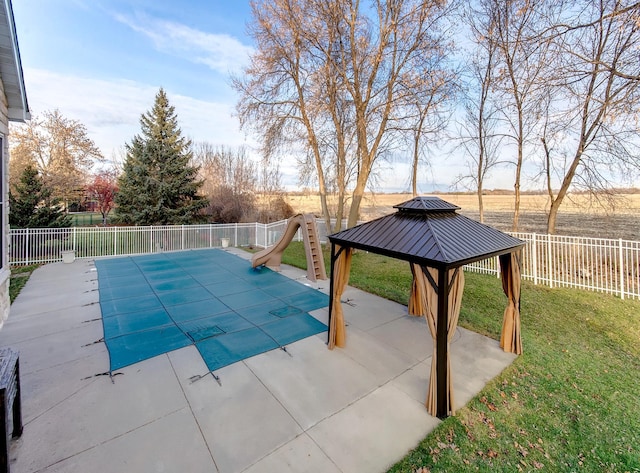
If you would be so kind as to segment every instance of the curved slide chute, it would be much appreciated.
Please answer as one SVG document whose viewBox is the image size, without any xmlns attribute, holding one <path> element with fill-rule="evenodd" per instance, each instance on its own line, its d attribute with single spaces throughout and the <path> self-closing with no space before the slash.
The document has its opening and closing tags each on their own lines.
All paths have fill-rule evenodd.
<svg viewBox="0 0 640 473">
<path fill-rule="evenodd" d="M 299 214 L 289 219 L 283 234 L 275 244 L 253 255 L 252 260 L 252 267 L 256 267 L 264 265 L 275 271 L 280 271 L 281 260 L 282 254 L 294 237 L 299 228 L 302 230 L 304 241 L 307 264 L 307 278 L 312 281 L 327 279 L 322 251 L 315 222 L 315 217 L 310 214 Z"/>
</svg>

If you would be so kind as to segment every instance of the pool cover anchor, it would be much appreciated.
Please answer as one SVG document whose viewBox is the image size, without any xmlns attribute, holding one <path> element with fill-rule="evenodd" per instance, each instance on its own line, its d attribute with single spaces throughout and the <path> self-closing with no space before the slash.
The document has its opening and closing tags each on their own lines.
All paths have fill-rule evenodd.
<svg viewBox="0 0 640 473">
<path fill-rule="evenodd" d="M 82 380 L 86 380 L 90 379 L 94 377 L 105 376 L 109 376 L 112 383 L 113 384 L 115 384 L 113 378 L 118 375 L 122 375 L 125 373 L 120 372 L 114 373 L 111 371 L 107 371 L 109 372 L 98 373 L 92 376 L 87 376 L 89 377 L 82 378 Z"/>
<path fill-rule="evenodd" d="M 287 350 L 286 346 L 280 346 L 280 349 L 286 353 L 291 357 L 293 357 L 293 355 Z"/>
<path fill-rule="evenodd" d="M 222 387 L 221 378 L 211 371 L 201 375 L 194 375 L 189 378 L 189 379 L 191 383 L 192 384 L 204 378 L 209 374 L 211 374 L 214 379 L 216 380 L 220 387 L 221 385 Z"/>
<path fill-rule="evenodd" d="M 211 374 L 215 380 L 216 380 L 219 385 L 219 386 L 223 386 L 222 385 L 220 377 L 215 374 L 216 373 L 211 372 Z"/>
<path fill-rule="evenodd" d="M 80 347 L 87 347 L 95 344 L 104 343 L 105 341 L 104 337 L 94 341 L 83 345 Z"/>
</svg>

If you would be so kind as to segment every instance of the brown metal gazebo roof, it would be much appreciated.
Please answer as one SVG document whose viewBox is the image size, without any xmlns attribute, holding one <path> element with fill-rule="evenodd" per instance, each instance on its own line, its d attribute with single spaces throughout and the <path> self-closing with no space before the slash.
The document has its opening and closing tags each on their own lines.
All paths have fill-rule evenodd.
<svg viewBox="0 0 640 473">
<path fill-rule="evenodd" d="M 460 208 L 437 197 L 418 197 L 395 206 L 397 212 L 328 236 L 331 242 L 340 246 L 356 248 L 427 266 L 438 268 L 451 268 L 511 252 L 524 245 L 523 241 L 457 213 Z"/>
</svg>

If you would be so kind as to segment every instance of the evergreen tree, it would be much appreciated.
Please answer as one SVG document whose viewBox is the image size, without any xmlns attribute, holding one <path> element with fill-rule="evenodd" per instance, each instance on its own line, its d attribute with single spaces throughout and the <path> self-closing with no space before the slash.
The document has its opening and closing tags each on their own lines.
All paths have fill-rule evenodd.
<svg viewBox="0 0 640 473">
<path fill-rule="evenodd" d="M 60 209 L 60 199 L 51 198 L 52 191 L 44 187 L 41 177 L 35 167 L 27 165 L 20 178 L 20 182 L 15 185 L 15 193 L 10 192 L 10 205 L 9 222 L 12 227 L 23 228 L 63 228 L 72 226 L 71 218 Z"/>
<path fill-rule="evenodd" d="M 153 109 L 141 116 L 141 134 L 134 137 L 131 143 L 127 145 L 127 155 L 118 185 L 119 191 L 116 197 L 117 211 L 117 218 L 121 223 L 142 225 L 188 224 L 196 222 L 200 219 L 200 212 L 209 202 L 197 193 L 203 182 L 197 180 L 198 168 L 191 165 L 192 153 L 191 141 L 182 137 L 174 107 L 169 104 L 166 94 L 161 88 L 156 96 Z"/>
</svg>

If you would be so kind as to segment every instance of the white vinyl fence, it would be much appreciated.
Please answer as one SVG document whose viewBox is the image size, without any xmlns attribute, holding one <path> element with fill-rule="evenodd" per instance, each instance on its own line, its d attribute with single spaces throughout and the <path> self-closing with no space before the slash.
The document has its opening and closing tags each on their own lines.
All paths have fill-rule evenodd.
<svg viewBox="0 0 640 473">
<path fill-rule="evenodd" d="M 566 236 L 516 232 L 510 234 L 525 241 L 522 265 L 522 277 L 537 284 L 542 284 L 552 287 L 571 287 L 615 294 L 622 298 L 640 298 L 640 241 Z M 467 269 L 484 273 L 499 275 L 498 257 L 468 265 Z"/>
<path fill-rule="evenodd" d="M 12 229 L 10 233 L 10 264 L 19 265 L 62 261 L 62 251 L 75 251 L 75 258 L 90 258 L 216 247 L 223 247 L 223 239 L 228 239 L 230 246 L 245 246 L 266 247 L 276 243 L 288 223 L 284 220 L 270 224 L 251 223 L 139 227 L 79 227 L 60 229 Z M 526 242 L 523 258 L 522 275 L 524 279 L 552 287 L 573 287 L 615 294 L 622 298 L 640 298 L 640 241 L 635 241 L 534 234 L 528 233 L 511 233 Z M 498 258 L 492 258 L 467 266 L 468 270 L 497 275 L 499 271 Z M 318 231 L 321 242 L 326 242 L 327 228 L 323 220 L 317 220 Z M 296 239 L 302 240 L 299 232 Z"/>
</svg>

